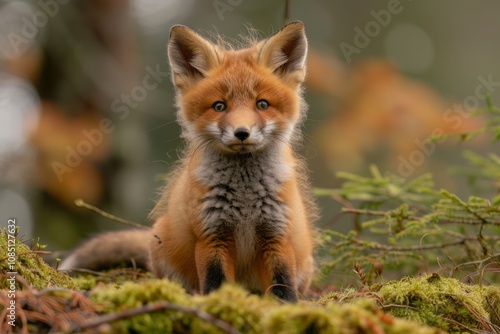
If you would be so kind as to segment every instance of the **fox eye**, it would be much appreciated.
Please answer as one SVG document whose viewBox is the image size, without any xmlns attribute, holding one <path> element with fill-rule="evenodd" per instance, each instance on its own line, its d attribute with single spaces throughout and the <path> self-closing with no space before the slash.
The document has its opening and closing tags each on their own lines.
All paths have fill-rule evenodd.
<svg viewBox="0 0 500 334">
<path fill-rule="evenodd" d="M 227 109 L 227 105 L 223 102 L 221 101 L 217 101 L 213 103 L 212 108 L 217 112 L 222 112 L 226 110 Z"/>
<path fill-rule="evenodd" d="M 256 101 L 256 106 L 258 110 L 267 110 L 269 107 L 269 102 L 267 100 L 263 99 Z"/>
</svg>

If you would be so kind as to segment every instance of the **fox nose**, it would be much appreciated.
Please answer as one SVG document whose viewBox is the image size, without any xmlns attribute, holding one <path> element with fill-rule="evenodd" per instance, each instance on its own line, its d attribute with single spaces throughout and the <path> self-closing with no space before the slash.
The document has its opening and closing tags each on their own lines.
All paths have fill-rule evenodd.
<svg viewBox="0 0 500 334">
<path fill-rule="evenodd" d="M 243 141 L 249 137 L 250 135 L 249 129 L 242 127 L 235 129 L 234 135 L 236 138 L 242 141 Z"/>
</svg>

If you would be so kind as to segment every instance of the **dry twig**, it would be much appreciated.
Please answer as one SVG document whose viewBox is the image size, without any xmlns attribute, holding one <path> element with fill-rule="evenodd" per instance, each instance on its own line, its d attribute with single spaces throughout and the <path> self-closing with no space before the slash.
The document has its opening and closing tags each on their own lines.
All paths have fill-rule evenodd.
<svg viewBox="0 0 500 334">
<path fill-rule="evenodd" d="M 74 203 L 77 207 L 85 208 L 111 220 L 113 220 L 122 224 L 141 229 L 147 229 L 150 227 L 129 221 L 125 219 L 121 218 L 109 213 L 102 210 L 92 205 L 85 202 L 81 199 L 77 199 Z"/>
</svg>

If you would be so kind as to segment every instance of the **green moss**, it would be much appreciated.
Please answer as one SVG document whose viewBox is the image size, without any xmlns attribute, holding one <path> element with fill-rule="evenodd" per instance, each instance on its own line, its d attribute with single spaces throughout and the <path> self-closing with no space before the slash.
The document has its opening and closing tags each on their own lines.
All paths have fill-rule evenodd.
<svg viewBox="0 0 500 334">
<path fill-rule="evenodd" d="M 95 287 L 97 285 L 99 277 L 95 275 L 89 274 L 82 274 L 73 278 L 74 281 L 78 289 L 88 291 Z"/>
<path fill-rule="evenodd" d="M 325 308 L 312 305 L 284 305 L 270 311 L 270 313 L 264 320 L 263 326 L 265 329 L 265 333 L 292 334 L 297 333 L 315 333 L 322 334 L 333 333 L 331 334 L 340 333 L 336 330 L 342 327 L 338 317 L 333 315 Z"/>
<path fill-rule="evenodd" d="M 460 332 L 466 330 L 488 330 L 490 323 L 490 314 L 492 307 L 498 307 L 498 299 L 499 289 L 494 287 L 487 287 L 476 285 L 472 286 L 462 283 L 455 279 L 449 278 L 443 278 L 434 274 L 416 278 L 406 278 L 396 281 L 390 281 L 380 286 L 376 289 L 390 313 L 395 316 L 434 326 L 450 332 Z M 488 296 L 497 301 L 492 304 L 487 302 Z M 488 304 L 495 305 L 489 308 Z"/>
<path fill-rule="evenodd" d="M 181 306 L 186 306 L 191 307 L 193 304 L 192 297 L 186 293 L 184 289 L 178 284 L 165 279 L 150 279 L 138 283 L 128 282 L 118 287 L 113 285 L 99 286 L 92 290 L 90 297 L 93 302 L 100 308 L 103 313 L 112 313 L 137 308 L 149 303 L 161 301 L 166 301 Z M 186 330 L 186 321 L 182 321 L 186 315 L 178 311 L 166 310 L 139 315 L 112 323 L 113 331 L 119 333 L 127 333 L 131 332 L 142 333 L 160 333 L 183 332 Z"/>
<path fill-rule="evenodd" d="M 250 294 L 242 288 L 237 286 L 226 284 L 216 291 L 206 296 L 196 296 L 194 299 L 196 307 L 200 308 L 227 323 L 242 333 L 263 333 L 261 319 L 270 309 L 277 306 L 277 302 L 268 298 L 263 298 Z M 206 330 L 217 332 L 214 326 L 203 322 L 195 321 L 190 332 L 197 333 Z"/>
<path fill-rule="evenodd" d="M 486 311 L 490 314 L 490 320 L 495 326 L 500 327 L 500 288 L 493 286 L 484 287 L 485 298 L 484 302 Z"/>
<path fill-rule="evenodd" d="M 350 287 L 343 290 L 335 291 L 330 292 L 312 302 L 317 305 L 323 306 L 332 302 L 341 303 L 346 303 L 361 299 L 376 298 L 376 294 L 373 292 L 366 289 L 357 290 L 354 288 Z"/>
<path fill-rule="evenodd" d="M 10 268 L 7 255 L 8 241 L 8 235 L 4 229 L 0 229 L 0 248 L 2 251 L 0 254 L 0 272 L 4 273 L 9 272 L 15 272 L 22 277 L 32 286 L 36 288 L 41 289 L 52 286 L 71 289 L 75 289 L 76 285 L 72 279 L 67 275 L 59 272 L 50 266 L 37 254 L 24 244 L 19 241 L 19 238 L 16 238 L 15 245 L 15 259 L 14 268 Z M 4 277 L 0 282 L 0 289 L 4 289 L 8 288 L 8 284 Z M 16 288 L 21 289 L 24 287 L 18 282 L 16 282 Z"/>
<path fill-rule="evenodd" d="M 158 301 L 167 301 L 176 305 L 206 312 L 223 321 L 242 333 L 352 333 L 363 332 L 370 333 L 384 332 L 389 334 L 410 332 L 420 334 L 441 333 L 437 330 L 405 320 L 395 318 L 379 310 L 373 300 L 361 299 L 345 304 L 330 302 L 323 306 L 304 301 L 294 304 L 280 304 L 276 300 L 250 294 L 238 286 L 226 285 L 206 296 L 192 296 L 187 293 L 177 284 L 162 278 L 162 280 L 147 280 L 135 283 L 126 283 L 120 286 L 98 286 L 91 291 L 91 298 L 103 313 L 112 313 L 136 308 Z M 223 333 L 214 324 L 192 314 L 175 310 L 164 310 L 156 312 L 139 315 L 112 323 L 113 331 L 119 333 L 175 333 L 179 332 L 204 333 Z"/>
<path fill-rule="evenodd" d="M 352 288 L 346 288 L 345 290 L 339 291 L 333 291 L 326 294 L 315 301 L 313 301 L 314 304 L 321 305 L 325 305 L 331 302 L 340 302 L 350 300 L 354 298 L 358 295 L 358 291 L 356 289 Z"/>
<path fill-rule="evenodd" d="M 377 307 L 377 303 L 372 299 L 361 299 L 354 302 L 339 306 L 337 305 L 329 307 L 340 309 L 339 313 L 344 322 L 348 324 L 348 328 L 356 332 L 371 333 L 404 334 L 408 333 L 421 334 L 442 333 L 444 332 L 436 328 L 432 328 L 425 324 L 418 324 L 414 322 L 392 317 L 392 316 L 382 311 Z"/>
<path fill-rule="evenodd" d="M 272 300 L 252 295 L 238 286 L 225 285 L 218 290 L 206 296 L 193 296 L 186 293 L 179 284 L 164 279 L 151 279 L 135 283 L 129 282 L 119 286 L 98 286 L 91 291 L 91 298 L 103 313 L 111 313 L 140 307 L 146 304 L 161 301 L 167 301 L 179 306 L 202 310 L 227 323 L 242 333 L 262 333 L 261 320 L 267 310 L 277 304 Z M 201 319 L 192 314 L 178 311 L 167 310 L 137 316 L 112 323 L 113 330 L 120 333 L 134 332 L 143 333 L 161 332 L 166 333 L 175 332 L 212 333 L 220 333 L 219 329 L 209 322 Z"/>
<path fill-rule="evenodd" d="M 443 333 L 442 331 L 412 322 L 401 319 L 397 319 L 379 310 L 376 305 L 375 301 L 367 299 L 361 299 L 351 303 L 343 304 L 334 303 L 332 302 L 323 307 L 311 304 L 298 305 L 288 305 L 282 306 L 271 311 L 270 315 L 264 320 L 265 333 L 281 333 L 286 334 L 313 333 L 328 334 L 361 333 L 377 333 L 398 334 L 409 333 L 424 334 Z"/>
</svg>

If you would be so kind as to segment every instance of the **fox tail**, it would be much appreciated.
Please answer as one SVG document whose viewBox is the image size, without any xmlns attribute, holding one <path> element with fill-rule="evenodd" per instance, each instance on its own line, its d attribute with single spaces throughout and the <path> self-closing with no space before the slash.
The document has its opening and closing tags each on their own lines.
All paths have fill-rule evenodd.
<svg viewBox="0 0 500 334">
<path fill-rule="evenodd" d="M 127 230 L 102 233 L 84 242 L 78 246 L 62 261 L 58 267 L 59 270 L 85 269 L 96 271 L 117 266 L 121 264 L 128 265 L 134 264 L 134 266 L 147 269 L 149 268 L 149 247 L 151 234 L 151 230 L 143 230 L 135 229 L 133 230 Z"/>
</svg>

